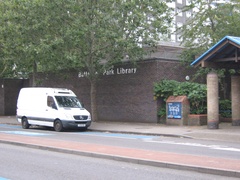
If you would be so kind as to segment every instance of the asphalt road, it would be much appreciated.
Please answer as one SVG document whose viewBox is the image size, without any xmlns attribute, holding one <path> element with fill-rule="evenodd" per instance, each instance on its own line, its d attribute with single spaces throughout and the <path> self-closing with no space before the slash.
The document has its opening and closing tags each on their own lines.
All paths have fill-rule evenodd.
<svg viewBox="0 0 240 180">
<path fill-rule="evenodd" d="M 77 154 L 71 152 L 84 152 L 76 155 L 84 155 L 124 161 L 126 161 L 138 164 L 150 165 L 160 167 L 169 167 L 174 168 L 185 167 L 181 170 L 194 170 L 200 172 L 211 173 L 215 174 L 235 177 L 239 177 L 238 171 L 239 173 L 240 146 L 238 143 L 234 143 L 223 141 L 218 141 L 200 140 L 185 138 L 174 138 L 158 136 L 143 135 L 102 132 L 85 131 L 87 132 L 76 131 L 56 132 L 48 128 L 31 128 L 26 130 L 17 125 L 0 124 L 0 137 L 5 143 L 4 139 L 10 142 L 24 146 L 39 148 L 49 150 L 64 152 L 72 155 Z M 163 162 L 155 164 L 150 162 Z M 33 143 L 33 147 L 29 145 Z M 175 163 L 177 166 L 173 167 Z"/>
<path fill-rule="evenodd" d="M 225 180 L 227 177 L 200 173 L 189 171 L 177 170 L 134 164 L 109 160 L 81 156 L 77 155 L 55 152 L 24 147 L 5 144 L 1 144 L 0 149 L 0 179 L 3 180 L 18 180 L 35 179 L 33 180 L 52 179 L 64 180 L 68 179 L 101 180 L 101 179 L 108 180 L 116 180 L 120 179 L 131 180 L 135 179 L 140 180 L 190 180 L 194 179 L 199 180 Z M 232 178 L 228 177 L 229 180 L 238 178 Z"/>
<path fill-rule="evenodd" d="M 25 130 L 19 126 L 9 125 L 0 124 L 0 133 L 11 134 L 22 136 L 37 137 L 52 139 L 57 139 L 66 140 L 72 142 L 78 142 L 94 144 L 107 145 L 118 147 L 134 148 L 147 150 L 151 150 L 165 152 L 169 152 L 181 154 L 195 155 L 202 156 L 217 157 L 231 159 L 240 160 L 240 144 L 234 143 L 233 142 L 219 141 L 202 140 L 183 138 L 176 138 L 157 136 L 140 135 L 130 134 L 107 133 L 101 132 L 94 132 L 88 131 L 84 132 L 78 131 L 56 132 L 51 129 L 41 128 L 33 128 Z"/>
</svg>

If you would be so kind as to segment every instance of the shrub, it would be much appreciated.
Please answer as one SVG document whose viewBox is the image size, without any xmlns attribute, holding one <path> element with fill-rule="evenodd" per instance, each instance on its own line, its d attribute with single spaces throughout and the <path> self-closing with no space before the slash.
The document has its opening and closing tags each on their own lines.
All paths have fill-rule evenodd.
<svg viewBox="0 0 240 180">
<path fill-rule="evenodd" d="M 226 100 L 220 100 L 219 103 L 219 112 L 222 117 L 229 118 L 231 117 L 231 112 L 232 114 L 231 109 L 231 101 L 229 100 L 224 99 Z"/>
<path fill-rule="evenodd" d="M 158 83 L 154 83 L 154 97 L 155 99 L 162 98 L 164 102 L 163 107 L 159 109 L 158 113 L 158 116 L 162 117 L 167 114 L 166 113 L 166 101 L 169 96 L 179 96 L 183 95 L 187 96 L 188 99 L 190 103 L 190 113 L 193 114 L 206 114 L 207 112 L 207 88 L 205 84 L 194 83 L 190 82 L 178 82 L 174 80 L 163 80 Z M 224 100 L 220 100 L 219 103 L 219 112 L 222 117 L 226 117 L 227 118 L 231 117 L 231 101 L 226 99 Z"/>
<path fill-rule="evenodd" d="M 190 82 L 178 82 L 174 80 L 163 80 L 158 83 L 154 83 L 154 97 L 155 99 L 162 98 L 165 103 L 168 97 L 173 95 L 174 96 L 181 96 L 183 95 L 187 96 L 190 103 L 190 113 L 193 114 L 206 114 L 207 108 L 207 88 L 205 84 L 194 83 Z M 159 112 L 162 116 L 162 112 L 163 113 L 161 109 L 160 108 L 161 113 Z"/>
</svg>

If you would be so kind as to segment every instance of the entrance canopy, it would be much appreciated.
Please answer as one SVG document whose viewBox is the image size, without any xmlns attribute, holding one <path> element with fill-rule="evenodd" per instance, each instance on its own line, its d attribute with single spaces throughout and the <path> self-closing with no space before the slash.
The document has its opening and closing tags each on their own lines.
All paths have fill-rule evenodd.
<svg viewBox="0 0 240 180">
<path fill-rule="evenodd" d="M 194 67 L 201 65 L 202 67 L 219 68 L 228 68 L 233 69 L 240 68 L 240 37 L 226 36 L 209 49 L 194 61 L 191 64 L 191 66 L 196 66 Z"/>
<path fill-rule="evenodd" d="M 201 65 L 203 67 L 208 67 L 218 69 L 216 68 L 240 69 L 240 37 L 226 36 L 213 46 L 194 61 L 190 64 L 193 66 L 197 66 Z M 218 129 L 219 119 L 219 106 L 218 83 L 218 75 L 214 72 L 210 72 L 207 76 L 207 103 L 208 129 Z M 240 76 L 231 76 L 231 90 L 232 124 L 234 126 L 240 126 L 240 110 L 239 112 L 240 106 Z"/>
</svg>

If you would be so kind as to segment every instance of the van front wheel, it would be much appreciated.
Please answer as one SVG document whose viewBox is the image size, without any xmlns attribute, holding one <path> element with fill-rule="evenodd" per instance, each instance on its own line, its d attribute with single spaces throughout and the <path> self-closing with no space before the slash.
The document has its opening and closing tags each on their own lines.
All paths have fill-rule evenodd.
<svg viewBox="0 0 240 180">
<path fill-rule="evenodd" d="M 63 126 L 61 121 L 60 120 L 56 120 L 54 123 L 54 130 L 58 132 L 61 132 L 63 130 Z"/>
<path fill-rule="evenodd" d="M 25 116 L 22 120 L 22 128 L 24 129 L 28 129 L 29 127 L 30 126 L 26 117 Z"/>
</svg>

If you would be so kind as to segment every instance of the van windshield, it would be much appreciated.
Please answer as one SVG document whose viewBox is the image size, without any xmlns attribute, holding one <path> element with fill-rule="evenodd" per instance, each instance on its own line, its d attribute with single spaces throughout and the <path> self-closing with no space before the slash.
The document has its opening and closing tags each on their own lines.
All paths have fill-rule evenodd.
<svg viewBox="0 0 240 180">
<path fill-rule="evenodd" d="M 59 107 L 74 108 L 82 108 L 82 106 L 80 102 L 77 98 L 78 97 L 68 96 L 55 96 L 56 99 Z"/>
</svg>

